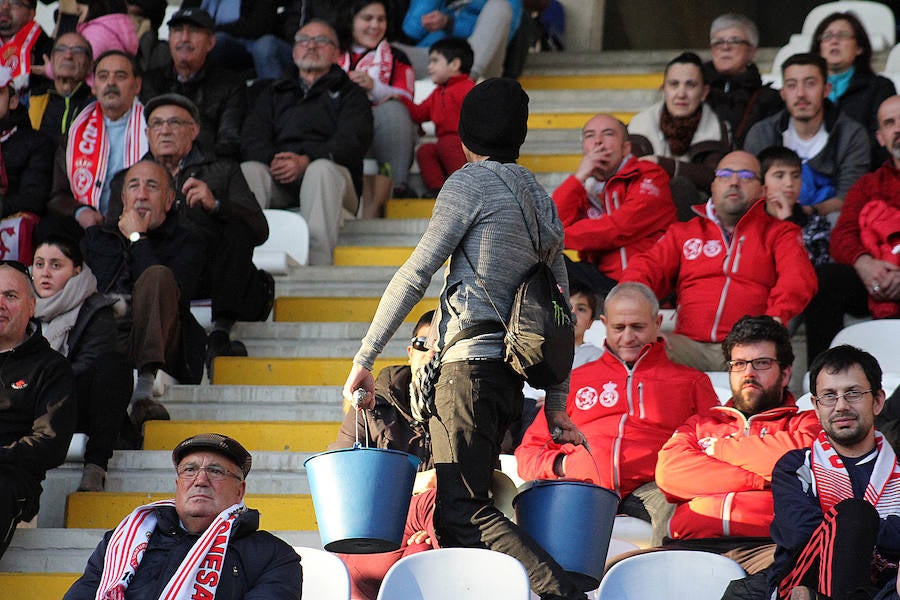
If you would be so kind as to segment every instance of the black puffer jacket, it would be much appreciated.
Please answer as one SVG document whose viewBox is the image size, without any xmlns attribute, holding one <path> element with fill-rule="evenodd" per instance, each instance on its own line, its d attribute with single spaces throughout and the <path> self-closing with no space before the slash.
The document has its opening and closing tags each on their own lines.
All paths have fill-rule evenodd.
<svg viewBox="0 0 900 600">
<path fill-rule="evenodd" d="M 229 600 L 299 600 L 301 596 L 302 575 L 299 557 L 289 545 L 267 532 L 259 530 L 259 512 L 250 508 L 237 518 L 223 561 L 222 576 L 214 597 Z M 134 577 L 125 594 L 125 600 L 157 600 L 183 559 L 199 538 L 197 534 L 188 534 L 181 527 L 174 507 L 161 507 L 156 509 L 159 520 Z M 85 572 L 66 593 L 63 600 L 94 600 L 102 573 L 104 557 L 112 532 L 108 531 L 89 560 Z"/>
<path fill-rule="evenodd" d="M 247 109 L 245 82 L 237 73 L 220 67 L 206 65 L 188 81 L 180 82 L 175 74 L 173 65 L 169 64 L 165 67 L 157 68 L 149 71 L 144 75 L 140 97 L 145 106 L 153 97 L 168 93 L 176 93 L 191 99 L 200 111 L 200 132 L 197 141 L 204 149 L 214 152 L 216 156 L 231 158 L 236 160 L 240 158 L 241 129 Z"/>
<path fill-rule="evenodd" d="M 714 64 L 710 61 L 704 64 L 704 77 L 711 88 L 705 102 L 711 106 L 718 116 L 730 125 L 734 147 L 738 148 L 742 147 L 744 138 L 752 125 L 766 117 L 774 114 L 785 107 L 778 91 L 762 83 L 761 76 L 755 64 L 750 64 L 745 72 L 732 76 L 724 75 L 715 70 Z"/>
<path fill-rule="evenodd" d="M 888 157 L 888 153 L 878 142 L 875 136 L 878 127 L 877 112 L 882 102 L 897 93 L 893 82 L 885 77 L 870 73 L 863 73 L 855 71 L 844 94 L 840 96 L 836 104 L 841 111 L 862 125 L 868 133 L 871 150 L 871 165 L 872 171 L 882 164 Z"/>
<path fill-rule="evenodd" d="M 309 156 L 310 160 L 329 159 L 349 169 L 358 195 L 362 190 L 362 162 L 373 138 L 373 123 L 370 103 L 363 89 L 351 81 L 340 67 L 332 65 L 331 70 L 315 81 L 308 91 L 301 85 L 296 68 L 291 78 L 278 80 L 261 92 L 244 123 L 242 154 L 243 160 L 258 161 L 268 165 L 276 153 L 286 151 Z M 299 181 L 289 187 L 299 194 Z"/>
<path fill-rule="evenodd" d="M 101 357 L 116 350 L 117 340 L 115 318 L 111 307 L 116 301 L 99 293 L 94 293 L 85 300 L 80 309 L 74 325 L 69 333 L 67 342 L 69 359 L 76 377 L 87 373 Z"/>
<path fill-rule="evenodd" d="M 2 143 L 2 156 L 8 179 L 8 191 L 2 198 L 2 218 L 18 212 L 27 211 L 42 216 L 46 216 L 52 178 L 54 142 L 50 136 L 32 129 L 31 124 L 24 110 L 20 109 L 15 111 L 6 119 L 0 121 L 0 130 L 7 131 L 15 127 L 15 132 Z"/>
</svg>

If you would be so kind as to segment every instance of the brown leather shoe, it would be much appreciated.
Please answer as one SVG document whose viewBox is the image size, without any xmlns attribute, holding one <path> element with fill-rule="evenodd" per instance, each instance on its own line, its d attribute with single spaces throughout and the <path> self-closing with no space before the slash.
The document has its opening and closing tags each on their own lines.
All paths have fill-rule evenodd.
<svg viewBox="0 0 900 600">
<path fill-rule="evenodd" d="M 170 417 L 165 407 L 159 402 L 150 398 L 139 398 L 133 402 L 131 406 L 130 419 L 135 426 L 139 427 L 145 422 L 149 420 L 170 420 Z"/>
</svg>

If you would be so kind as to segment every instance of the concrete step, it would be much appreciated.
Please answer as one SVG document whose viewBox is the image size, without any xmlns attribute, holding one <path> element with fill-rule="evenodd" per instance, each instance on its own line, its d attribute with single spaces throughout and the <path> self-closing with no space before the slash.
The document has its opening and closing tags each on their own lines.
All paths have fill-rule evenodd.
<svg viewBox="0 0 900 600">
<path fill-rule="evenodd" d="M 293 341 L 260 339 L 251 340 L 238 338 L 233 335 L 233 339 L 241 339 L 248 351 L 249 356 L 258 357 L 303 358 L 341 357 L 352 358 L 359 349 L 361 338 L 345 340 L 329 340 L 325 343 L 321 340 L 297 340 Z M 385 348 L 382 354 L 389 357 L 396 357 L 405 359 L 406 350 L 410 336 L 403 334 L 395 337 Z"/>
<path fill-rule="evenodd" d="M 135 508 L 144 504 L 173 497 L 173 492 L 164 493 L 90 492 L 76 492 L 69 496 L 66 511 L 66 527 L 97 529 L 112 529 L 128 514 Z M 260 528 L 268 530 L 315 530 L 317 526 L 311 496 L 303 494 L 259 494 L 249 491 L 245 497 L 245 503 L 260 511 Z"/>
<path fill-rule="evenodd" d="M 179 385 L 169 387 L 160 399 L 174 421 L 211 421 L 223 419 L 239 420 L 335 422 L 343 419 L 341 388 L 337 386 L 242 386 L 210 385 L 205 383 L 198 386 Z"/>
<path fill-rule="evenodd" d="M 640 73 L 662 72 L 666 64 L 679 53 L 682 49 L 663 50 L 605 50 L 601 52 L 577 51 L 553 52 L 542 52 L 529 55 L 524 71 L 524 77 L 544 75 L 557 76 L 564 75 Z M 779 48 L 765 47 L 757 50 L 755 60 L 761 71 L 768 71 Z M 708 47 L 691 50 L 697 54 L 705 61 L 710 59 L 710 53 Z M 884 59 L 885 53 L 877 53 L 875 59 Z"/>
<path fill-rule="evenodd" d="M 420 235 L 426 230 L 428 223 L 428 218 L 422 218 L 420 219 L 362 219 L 345 222 L 341 232 L 344 235 Z"/>
<path fill-rule="evenodd" d="M 615 73 L 601 73 L 569 75 L 565 74 L 551 75 L 536 75 L 526 74 L 519 78 L 521 85 L 530 94 L 532 90 L 562 90 L 585 89 L 596 91 L 621 90 L 659 89 L 664 75 L 660 70 L 638 73 L 633 72 Z"/>
<path fill-rule="evenodd" d="M 366 333 L 369 326 L 368 322 L 350 323 L 322 323 L 320 328 L 317 323 L 258 322 L 260 323 L 237 323 L 232 332 L 232 338 L 240 340 L 246 345 L 250 356 L 291 357 L 352 357 L 359 348 L 360 341 Z M 412 335 L 412 325 L 404 326 L 398 330 L 382 352 L 384 356 L 405 358 L 407 346 Z M 384 285 L 372 292 L 379 295 L 383 290 Z"/>
<path fill-rule="evenodd" d="M 9 577 L 10 573 L 29 574 L 35 585 L 34 589 L 43 591 L 52 574 L 71 574 L 70 582 L 77 578 L 84 569 L 88 559 L 106 531 L 101 528 L 37 528 L 33 529 L 18 529 L 7 551 L 0 561 L 0 589 L 5 599 L 24 598 L 51 598 L 59 600 L 67 588 L 68 584 L 56 595 L 35 595 L 35 592 L 11 595 L 10 582 L 14 580 L 27 581 L 21 577 Z M 322 544 L 318 531 L 275 530 L 271 532 L 293 546 L 304 546 L 322 549 Z"/>
<path fill-rule="evenodd" d="M 380 300 L 380 297 L 356 297 L 352 298 L 330 297 L 303 298 L 299 297 L 286 297 L 276 298 L 274 312 L 274 320 L 278 322 L 297 322 L 302 321 L 333 322 L 356 321 L 370 323 Z M 436 307 L 438 302 L 437 297 L 428 297 L 420 301 L 412 310 L 405 320 L 409 322 L 416 322 L 421 314 Z"/>
<path fill-rule="evenodd" d="M 143 450 L 164 450 L 169 451 L 186 438 L 203 432 L 216 432 L 238 439 L 244 447 L 251 451 L 290 452 L 321 452 L 336 439 L 340 425 L 340 421 L 321 422 L 264 421 L 260 420 L 235 421 L 214 420 L 212 421 L 148 421 L 144 426 Z M 340 405 L 338 398 L 335 403 Z"/>
<path fill-rule="evenodd" d="M 276 358 L 236 357 L 219 357 L 215 359 L 213 383 L 217 385 L 286 386 L 343 386 L 352 364 L 352 355 L 345 358 Z M 401 363 L 405 360 L 397 357 L 381 357 L 374 362 L 373 373 L 377 373 L 384 367 Z"/>
</svg>

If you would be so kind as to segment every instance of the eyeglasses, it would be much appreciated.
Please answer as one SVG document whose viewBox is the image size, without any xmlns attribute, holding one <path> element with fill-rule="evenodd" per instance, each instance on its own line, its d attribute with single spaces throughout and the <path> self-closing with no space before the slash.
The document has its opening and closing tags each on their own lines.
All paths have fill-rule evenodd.
<svg viewBox="0 0 900 600">
<path fill-rule="evenodd" d="M 177 477 L 183 481 L 194 481 L 199 475 L 204 470 L 209 480 L 215 482 L 219 482 L 223 480 L 227 477 L 232 477 L 239 481 L 244 479 L 240 476 L 235 474 L 223 467 L 218 465 L 213 465 L 201 466 L 194 463 L 190 463 L 177 468 Z"/>
<path fill-rule="evenodd" d="M 734 46 L 739 45 L 744 45 L 749 46 L 752 44 L 747 40 L 736 38 L 716 38 L 710 42 L 710 47 L 717 50 L 726 47 Z"/>
<path fill-rule="evenodd" d="M 855 39 L 856 36 L 851 32 L 845 31 L 831 32 L 833 31 L 827 31 L 822 33 L 819 37 L 819 42 L 827 42 L 836 39 L 840 41 L 845 41 L 851 39 Z"/>
<path fill-rule="evenodd" d="M 294 39 L 295 43 L 303 46 L 307 46 L 313 43 L 319 46 L 332 45 L 336 45 L 335 41 L 324 35 L 316 36 L 300 35 L 296 35 Z"/>
<path fill-rule="evenodd" d="M 30 3 L 24 2 L 21 0 L 0 0 L 0 6 L 10 6 L 14 8 L 23 8 L 30 9 L 34 7 Z"/>
<path fill-rule="evenodd" d="M 735 170 L 727 168 L 715 170 L 715 177 L 721 179 L 731 179 L 736 174 L 741 181 L 745 181 L 758 180 L 759 178 L 755 172 L 751 170 Z"/>
<path fill-rule="evenodd" d="M 174 118 L 162 119 L 160 118 L 152 119 L 148 122 L 148 126 L 150 129 L 157 130 L 167 124 L 172 130 L 178 129 L 184 126 L 189 126 L 195 122 L 172 117 Z"/>
<path fill-rule="evenodd" d="M 429 351 L 426 345 L 429 337 L 425 336 L 412 337 L 410 344 L 413 349 L 423 353 Z"/>
<path fill-rule="evenodd" d="M 84 56 L 88 55 L 90 49 L 85 47 L 79 46 L 71 46 L 60 44 L 51 49 L 53 53 L 62 53 L 71 52 L 75 55 L 79 55 Z M 3 0 L 0 0 L 1 4 Z"/>
<path fill-rule="evenodd" d="M 728 370 L 732 372 L 741 372 L 745 371 L 748 365 L 752 365 L 754 370 L 759 371 L 769 370 L 773 365 L 778 364 L 777 358 L 762 357 L 757 359 L 747 360 L 731 360 L 727 361 Z"/>
<path fill-rule="evenodd" d="M 841 394 L 833 393 L 827 393 L 816 396 L 813 396 L 817 403 L 827 407 L 832 407 L 836 405 L 838 399 L 842 398 L 849 404 L 856 404 L 863 398 L 865 394 L 872 392 L 874 390 L 870 389 L 868 390 L 849 390 Z"/>
</svg>

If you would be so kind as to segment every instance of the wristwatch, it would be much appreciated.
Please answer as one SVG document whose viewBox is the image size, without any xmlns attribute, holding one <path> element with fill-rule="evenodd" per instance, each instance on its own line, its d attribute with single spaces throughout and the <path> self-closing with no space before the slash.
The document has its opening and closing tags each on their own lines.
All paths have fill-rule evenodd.
<svg viewBox="0 0 900 600">
<path fill-rule="evenodd" d="M 128 238 L 132 244 L 136 243 L 146 237 L 144 233 L 138 232 L 136 231 L 129 234 Z"/>
</svg>

